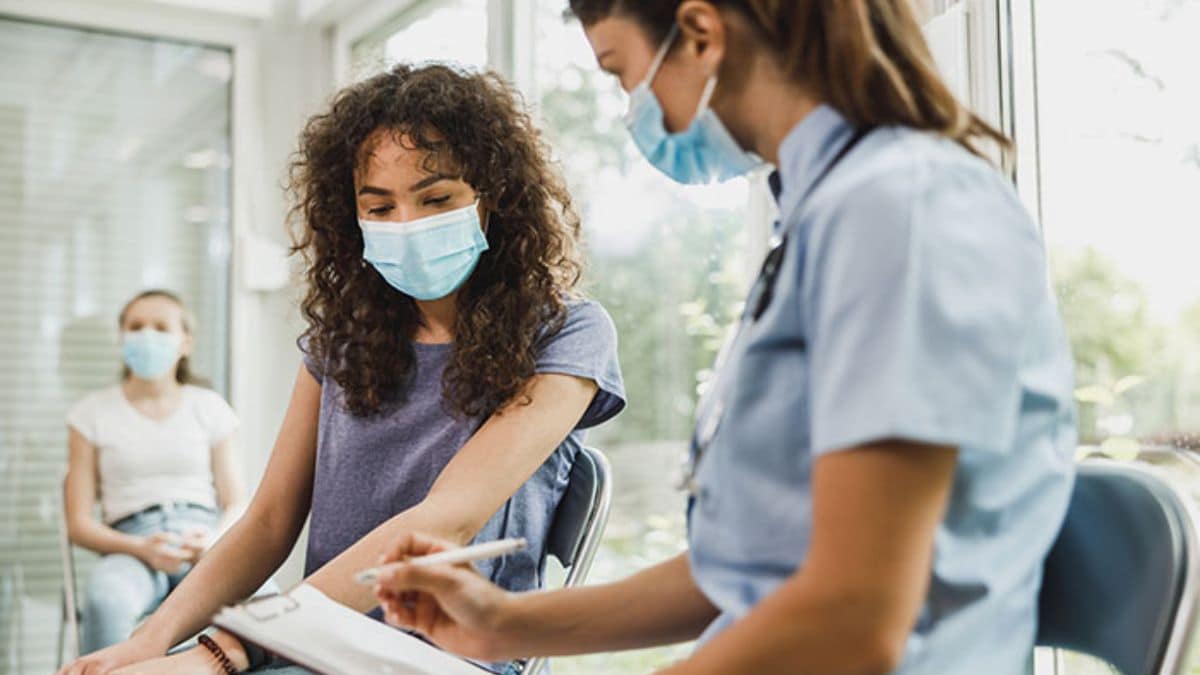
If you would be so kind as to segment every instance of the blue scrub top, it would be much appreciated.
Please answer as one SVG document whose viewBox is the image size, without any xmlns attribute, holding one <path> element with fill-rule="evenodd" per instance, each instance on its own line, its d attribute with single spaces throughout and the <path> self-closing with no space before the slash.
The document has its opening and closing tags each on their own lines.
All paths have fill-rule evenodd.
<svg viewBox="0 0 1200 675">
<path fill-rule="evenodd" d="M 690 559 L 695 580 L 722 613 L 702 641 L 731 625 L 791 576 L 805 558 L 811 527 L 811 469 L 818 457 L 876 441 L 895 439 L 958 447 L 958 463 L 946 516 L 936 532 L 931 584 L 898 673 L 919 674 L 1026 672 L 1030 661 L 1042 564 L 1063 519 L 1072 485 L 1075 438 L 1072 360 L 1050 285 L 1041 234 L 1004 178 L 992 166 L 945 138 L 900 127 L 882 127 L 869 134 L 813 189 L 813 183 L 854 132 L 845 120 L 830 107 L 820 107 L 799 123 L 782 144 L 779 157 L 781 229 L 789 234 L 772 300 L 758 320 L 746 315 L 698 412 L 696 445 L 704 445 L 689 506 Z"/>
</svg>

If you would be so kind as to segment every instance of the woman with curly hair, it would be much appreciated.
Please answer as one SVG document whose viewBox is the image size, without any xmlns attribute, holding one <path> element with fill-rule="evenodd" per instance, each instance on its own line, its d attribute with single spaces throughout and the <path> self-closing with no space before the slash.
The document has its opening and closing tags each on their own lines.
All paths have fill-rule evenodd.
<svg viewBox="0 0 1200 675">
<path fill-rule="evenodd" d="M 222 651 L 240 671 L 264 665 L 262 652 L 219 630 L 209 644 L 162 658 L 170 647 L 201 629 L 219 608 L 249 596 L 284 560 L 311 514 L 304 581 L 336 601 L 366 613 L 379 605 L 371 589 L 353 583 L 354 572 L 375 565 L 391 544 L 407 531 L 431 531 L 458 543 L 524 536 L 531 544 L 525 551 L 480 565 L 487 577 L 512 591 L 536 588 L 542 582 L 543 544 L 585 429 L 613 417 L 624 405 L 614 326 L 604 309 L 574 293 L 581 270 L 576 251 L 579 222 L 562 179 L 549 161 L 547 149 L 512 89 L 494 74 L 467 74 L 449 66 L 398 67 L 340 91 L 327 111 L 309 119 L 290 173 L 298 228 L 294 250 L 304 255 L 308 285 L 301 307 L 309 326 L 299 340 L 304 356 L 290 404 L 263 480 L 244 516 L 129 640 L 68 666 L 66 673 L 106 673 L 134 663 L 138 673 L 223 673 L 213 651 Z"/>
</svg>

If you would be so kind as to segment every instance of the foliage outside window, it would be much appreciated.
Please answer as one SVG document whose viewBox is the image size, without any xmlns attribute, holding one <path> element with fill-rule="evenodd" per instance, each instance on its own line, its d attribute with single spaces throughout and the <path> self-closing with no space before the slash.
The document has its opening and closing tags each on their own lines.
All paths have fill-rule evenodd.
<svg viewBox="0 0 1200 675">
<path fill-rule="evenodd" d="M 588 247 L 587 293 L 610 311 L 620 335 L 620 355 L 630 406 L 614 422 L 594 431 L 589 441 L 609 454 L 615 469 L 615 499 L 609 529 L 589 581 L 613 580 L 668 558 L 684 549 L 684 497 L 672 486 L 690 435 L 698 396 L 728 329 L 738 314 L 746 291 L 748 181 L 693 188 L 680 187 L 649 165 L 633 145 L 622 122 L 628 99 L 612 77 L 599 71 L 578 23 L 562 20 L 562 0 L 542 0 L 537 4 L 535 58 L 536 93 L 531 96 L 557 158 L 562 162 L 584 222 Z M 689 646 L 553 661 L 556 675 L 591 673 L 644 673 L 688 654 Z"/>
<path fill-rule="evenodd" d="M 1200 275 L 1195 264 L 1200 243 L 1200 91 L 1196 86 L 1195 65 L 1200 62 L 1200 3 L 1195 0 L 1141 0 L 1100 4 L 1086 0 L 1035 1 L 1042 216 L 1055 284 L 1075 358 L 1081 454 L 1099 453 L 1119 459 L 1135 459 L 1162 465 L 1199 495 L 1200 477 L 1194 454 L 1200 447 Z M 1057 672 L 1063 675 L 1099 675 L 1111 672 L 1107 666 L 1079 654 L 1066 654 Z"/>
</svg>

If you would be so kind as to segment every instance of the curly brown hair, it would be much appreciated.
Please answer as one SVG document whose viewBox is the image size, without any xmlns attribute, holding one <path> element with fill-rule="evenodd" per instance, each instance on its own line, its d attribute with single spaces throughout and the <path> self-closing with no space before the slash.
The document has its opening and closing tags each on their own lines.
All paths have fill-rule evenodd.
<svg viewBox="0 0 1200 675">
<path fill-rule="evenodd" d="M 453 355 L 443 375 L 443 394 L 449 411 L 470 417 L 487 416 L 520 397 L 533 374 L 538 343 L 561 329 L 582 268 L 576 249 L 581 225 L 564 181 L 516 91 L 497 74 L 468 72 L 448 65 L 401 65 L 338 92 L 328 110 L 308 120 L 289 170 L 294 246 L 306 263 L 307 288 L 300 307 L 308 323 L 300 345 L 344 391 L 344 405 L 356 416 L 374 415 L 385 401 L 404 399 L 404 386 L 416 363 L 412 340 L 423 319 L 414 299 L 392 288 L 363 258 L 363 241 L 356 210 L 353 173 L 364 165 L 377 130 L 405 136 L 405 144 L 427 153 L 424 166 L 445 174 L 448 167 L 475 190 L 488 213 L 488 249 L 458 295 Z"/>
</svg>

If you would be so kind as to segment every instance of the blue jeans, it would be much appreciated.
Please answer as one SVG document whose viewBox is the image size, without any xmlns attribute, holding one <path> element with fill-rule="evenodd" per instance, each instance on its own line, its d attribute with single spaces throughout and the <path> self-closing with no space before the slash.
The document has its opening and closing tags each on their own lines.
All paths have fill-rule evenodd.
<svg viewBox="0 0 1200 675">
<path fill-rule="evenodd" d="M 111 554 L 103 557 L 92 571 L 83 602 L 81 629 L 81 652 L 86 654 L 125 640 L 143 617 L 154 611 L 165 598 L 182 580 L 192 566 L 186 565 L 176 574 L 168 574 L 149 568 L 138 558 L 123 554 Z M 218 513 L 198 506 L 178 504 L 140 512 L 119 521 L 113 525 L 114 529 L 134 536 L 147 536 L 160 532 L 180 534 L 196 528 L 214 529 L 218 523 Z"/>
</svg>

